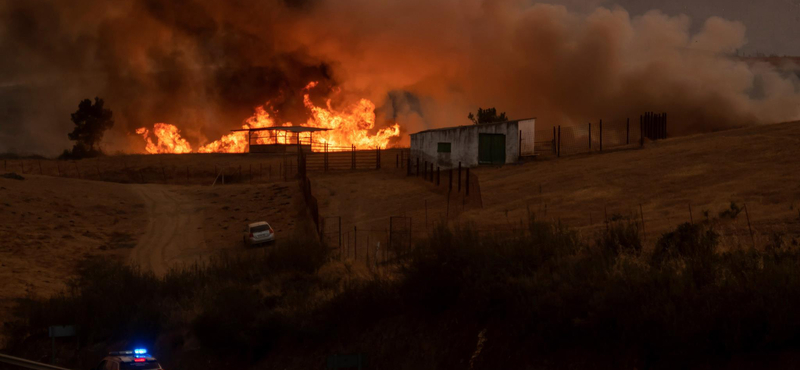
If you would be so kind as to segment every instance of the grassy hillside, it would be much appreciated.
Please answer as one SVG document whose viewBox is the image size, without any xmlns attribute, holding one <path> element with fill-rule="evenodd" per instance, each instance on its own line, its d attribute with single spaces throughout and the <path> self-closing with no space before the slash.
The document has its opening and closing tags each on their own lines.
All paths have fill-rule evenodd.
<svg viewBox="0 0 800 370">
<path fill-rule="evenodd" d="M 652 241 L 656 235 L 692 219 L 697 221 L 716 216 L 730 207 L 732 201 L 740 208 L 746 204 L 758 245 L 762 245 L 776 233 L 783 234 L 787 241 L 800 234 L 800 123 L 781 124 L 760 126 L 646 143 L 645 148 L 598 154 L 583 155 L 536 161 L 496 168 L 484 167 L 476 171 L 480 177 L 484 209 L 471 211 L 467 218 L 492 228 L 518 224 L 530 211 L 545 219 L 557 220 L 586 232 L 593 232 L 604 227 L 604 220 L 615 216 L 629 216 L 636 219 L 644 218 L 645 238 Z M 740 238 L 735 244 L 750 243 L 745 215 L 743 211 L 731 226 Z"/>
</svg>

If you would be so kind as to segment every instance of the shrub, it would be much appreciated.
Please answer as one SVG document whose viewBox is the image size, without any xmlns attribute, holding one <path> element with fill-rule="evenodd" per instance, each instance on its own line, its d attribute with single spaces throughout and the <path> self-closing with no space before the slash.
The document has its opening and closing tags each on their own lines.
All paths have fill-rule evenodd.
<svg viewBox="0 0 800 370">
<path fill-rule="evenodd" d="M 651 260 L 654 265 L 660 265 L 667 261 L 679 258 L 694 260 L 707 260 L 712 257 L 719 240 L 719 235 L 714 231 L 702 225 L 697 225 L 689 223 L 685 223 L 678 226 L 676 230 L 662 235 L 657 242 Z"/>
<path fill-rule="evenodd" d="M 619 222 L 610 222 L 607 228 L 596 243 L 604 255 L 616 257 L 621 254 L 639 255 L 642 249 L 642 244 L 639 232 L 639 227 L 635 222 L 625 221 Z"/>
<path fill-rule="evenodd" d="M 732 201 L 730 204 L 729 208 L 719 213 L 719 218 L 722 219 L 736 219 L 738 215 L 743 209 L 739 207 L 736 203 Z"/>
<path fill-rule="evenodd" d="M 307 239 L 302 240 L 288 240 L 275 246 L 267 260 L 267 267 L 275 271 L 291 271 L 309 274 L 313 274 L 328 261 L 330 250 L 322 244 L 315 240 Z"/>
</svg>

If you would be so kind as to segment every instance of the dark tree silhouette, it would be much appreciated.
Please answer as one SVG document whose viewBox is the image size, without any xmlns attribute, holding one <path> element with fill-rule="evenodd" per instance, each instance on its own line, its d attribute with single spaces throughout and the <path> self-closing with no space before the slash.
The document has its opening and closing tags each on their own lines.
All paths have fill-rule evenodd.
<svg viewBox="0 0 800 370">
<path fill-rule="evenodd" d="M 114 126 L 113 114 L 111 110 L 104 108 L 104 100 L 96 97 L 93 105 L 90 99 L 85 99 L 79 103 L 78 109 L 75 113 L 71 114 L 71 119 L 75 126 L 74 130 L 68 134 L 69 140 L 76 141 L 71 152 L 66 150 L 62 156 L 75 158 L 90 157 L 96 156 L 103 153 L 99 148 L 99 144 L 105 131 Z"/>
<path fill-rule="evenodd" d="M 503 112 L 498 115 L 496 109 L 493 107 L 485 109 L 478 108 L 477 117 L 470 112 L 468 115 L 468 119 L 469 119 L 475 124 L 482 124 L 489 123 L 502 122 L 507 121 L 507 118 L 505 112 Z"/>
</svg>

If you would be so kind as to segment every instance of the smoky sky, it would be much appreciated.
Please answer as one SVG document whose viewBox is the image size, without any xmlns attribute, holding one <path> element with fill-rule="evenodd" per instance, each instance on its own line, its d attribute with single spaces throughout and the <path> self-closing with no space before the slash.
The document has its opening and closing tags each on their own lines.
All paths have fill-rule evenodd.
<svg viewBox="0 0 800 370">
<path fill-rule="evenodd" d="M 378 105 L 379 124 L 397 120 L 405 134 L 426 128 L 468 124 L 467 112 L 492 105 L 512 118 L 537 117 L 540 127 L 635 117 L 645 111 L 669 112 L 674 133 L 692 133 L 745 125 L 800 119 L 800 88 L 796 65 L 776 66 L 737 58 L 736 53 L 800 54 L 793 36 L 798 33 L 797 0 L 773 0 L 758 2 L 710 0 L 705 1 L 557 0 L 544 3 L 520 0 L 270 0 L 266 1 L 156 0 L 34 0 L 28 1 L 0 0 L 0 150 L 54 154 L 68 147 L 69 117 L 81 99 L 101 96 L 115 113 L 116 127 L 107 134 L 103 144 L 107 152 L 141 151 L 141 138 L 132 135 L 133 129 L 159 122 L 174 123 L 193 144 L 202 144 L 240 126 L 257 106 L 269 101 L 280 121 L 303 123 L 307 117 L 302 101 L 303 87 L 312 80 L 321 84 L 311 92 L 318 103 L 330 97 L 335 107 L 366 96 Z"/>
<path fill-rule="evenodd" d="M 287 17 L 309 5 L 307 1 L 279 2 L 258 9 L 260 18 L 250 18 L 245 14 L 226 17 L 208 2 L 185 0 L 174 1 L 136 0 L 114 2 L 96 1 L 61 1 L 35 0 L 3 2 L 0 9 L 0 49 L 3 55 L 0 65 L 0 151 L 39 152 L 51 154 L 67 147 L 66 134 L 72 127 L 69 117 L 81 99 L 101 96 L 115 113 L 116 127 L 106 135 L 107 151 L 129 150 L 130 134 L 135 128 L 168 121 L 181 127 L 185 135 L 194 141 L 213 139 L 238 125 L 251 114 L 254 107 L 269 101 L 282 120 L 305 120 L 300 90 L 310 81 L 319 81 L 324 85 L 334 85 L 329 64 L 300 50 L 276 51 L 273 45 L 280 32 L 272 28 L 270 17 L 281 11 Z M 233 2 L 246 9 L 249 2 Z"/>
</svg>

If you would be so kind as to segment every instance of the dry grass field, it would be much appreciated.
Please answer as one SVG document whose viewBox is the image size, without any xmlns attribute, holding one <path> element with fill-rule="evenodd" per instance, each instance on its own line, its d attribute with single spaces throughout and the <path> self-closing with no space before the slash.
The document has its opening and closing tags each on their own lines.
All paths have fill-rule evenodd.
<svg viewBox="0 0 800 370">
<path fill-rule="evenodd" d="M 46 297 L 65 288 L 65 284 L 79 262 L 88 256 L 123 257 L 134 247 L 144 231 L 141 226 L 147 221 L 142 200 L 127 188 L 116 184 L 34 175 L 26 175 L 24 180 L 0 178 L 0 282 L 0 322 L 5 321 L 16 299 L 30 297 Z"/>
<path fill-rule="evenodd" d="M 777 239 L 790 244 L 800 240 L 800 139 L 800 123 L 787 123 L 752 127 L 646 143 L 644 148 L 527 161 L 521 164 L 498 167 L 480 167 L 472 171 L 480 177 L 482 207 L 463 206 L 458 201 L 447 203 L 445 175 L 439 187 L 418 178 L 404 176 L 406 171 L 389 166 L 380 171 L 350 173 L 310 174 L 315 194 L 319 200 L 321 215 L 328 217 L 342 217 L 343 232 L 351 231 L 353 227 L 386 230 L 389 216 L 412 216 L 414 237 L 424 237 L 436 222 L 468 224 L 484 233 L 503 232 L 516 228 L 530 216 L 562 223 L 579 230 L 584 237 L 591 239 L 604 227 L 606 219 L 625 218 L 644 226 L 646 245 L 654 242 L 660 234 L 684 222 L 717 218 L 734 203 L 740 208 L 748 207 L 734 218 L 722 220 L 719 224 L 727 238 L 723 244 L 730 247 L 752 245 L 762 246 Z M 749 215 L 754 238 L 750 237 L 747 221 Z"/>
<path fill-rule="evenodd" d="M 789 243 L 795 243 L 800 231 L 800 123 L 786 123 L 753 127 L 646 143 L 645 148 L 530 162 L 520 165 L 479 169 L 484 207 L 465 215 L 468 220 L 496 225 L 517 223 L 531 211 L 541 218 L 559 220 L 567 225 L 589 231 L 604 227 L 604 220 L 615 215 L 641 220 L 643 215 L 647 240 L 655 240 L 657 236 L 681 223 L 703 219 L 716 217 L 735 203 L 740 207 L 747 206 L 747 210 L 725 225 L 741 237 L 731 241 L 734 245 L 751 243 L 746 220 L 749 214 L 757 245 L 763 245 L 777 235 Z"/>
<path fill-rule="evenodd" d="M 220 185 L 216 186 L 144 184 L 125 184 L 26 174 L 23 181 L 0 177 L 0 282 L 0 325 L 11 318 L 10 312 L 18 299 L 50 296 L 63 290 L 80 262 L 90 257 L 124 260 L 161 275 L 171 267 L 202 262 L 222 252 L 243 252 L 242 231 L 247 223 L 262 220 L 269 221 L 280 238 L 288 238 L 308 228 L 308 217 L 295 181 L 285 182 L 278 180 L 269 183 Z M 248 251 L 255 254 L 262 248 Z"/>
<path fill-rule="evenodd" d="M 38 159 L 30 158 L 0 160 L 3 172 L 14 172 L 22 174 L 34 174 L 102 181 L 128 183 L 190 184 L 211 185 L 219 174 L 225 173 L 227 183 L 263 183 L 284 181 L 286 176 L 296 173 L 296 160 L 294 156 L 287 156 L 267 154 L 164 154 L 158 155 L 132 154 L 73 160 Z"/>
<path fill-rule="evenodd" d="M 416 255 L 419 270 L 404 282 L 400 271 L 379 268 L 377 281 L 363 263 L 369 249 L 374 262 L 378 242 L 386 243 L 390 216 L 410 217 L 413 237 L 422 245 L 437 223 L 466 226 L 483 234 L 512 232 L 532 218 L 563 223 L 578 232 L 581 242 L 564 242 L 564 229 L 539 226 L 554 247 L 592 244 L 606 228 L 606 218 L 644 225 L 645 248 L 650 248 L 658 237 L 682 223 L 706 219 L 721 236 L 721 248 L 797 244 L 800 237 L 800 164 L 800 125 L 788 123 L 649 142 L 643 148 L 533 160 L 514 165 L 473 169 L 480 179 L 481 203 L 463 202 L 460 196 L 447 196 L 445 174 L 440 186 L 406 175 L 405 169 L 395 168 L 398 152 L 381 157 L 382 170 L 310 172 L 312 188 L 329 233 L 338 231 L 332 219 L 341 217 L 344 243 L 355 243 L 354 228 L 358 227 L 358 260 L 339 260 L 321 245 L 308 250 L 299 240 L 314 233 L 296 180 L 279 176 L 249 176 L 249 168 L 289 167 L 287 158 L 253 155 L 122 156 L 74 162 L 41 161 L 44 175 L 32 174 L 39 160 L 9 161 L 26 165 L 25 180 L 0 178 L 0 279 L 11 283 L 0 286 L 0 321 L 8 320 L 11 307 L 23 297 L 47 297 L 63 289 L 81 260 L 93 256 L 120 261 L 166 277 L 162 280 L 118 264 L 126 273 L 114 277 L 148 294 L 173 294 L 176 290 L 151 288 L 149 284 L 189 283 L 228 296 L 209 307 L 202 295 L 175 324 L 199 336 L 210 349 L 218 347 L 219 332 L 233 328 L 262 333 L 293 333 L 294 327 L 283 322 L 307 322 L 312 307 L 326 307 L 337 319 L 354 309 L 385 310 L 403 304 L 425 310 L 428 299 L 450 299 L 439 293 L 472 286 L 449 283 L 447 271 L 461 277 L 464 271 L 484 273 L 485 250 L 499 250 L 518 242 L 462 234 L 453 239 L 433 233 L 430 256 Z M 269 220 L 281 240 L 271 254 L 266 248 L 244 249 L 240 234 L 246 222 Z M 448 347 L 456 338 L 474 338 L 482 328 L 464 329 L 458 320 L 433 327 L 427 348 Z M 48 175 L 45 168 L 67 164 L 96 169 L 97 179 L 78 179 Z M 389 326 L 378 326 L 361 345 L 382 345 L 386 328 L 410 326 L 402 308 Z M 465 269 L 447 265 L 436 258 L 451 258 L 447 248 L 436 251 L 437 243 L 448 244 L 469 256 Z M 621 284 L 607 273 L 608 304 L 612 307 L 616 297 L 636 302 L 637 298 L 612 289 Z M 339 337 L 320 345 L 316 358 L 354 348 L 340 348 Z M 215 167 L 236 170 L 227 174 L 229 181 L 211 187 Z M 188 269 L 164 275 L 169 269 L 211 260 L 206 269 Z M 501 348 L 512 342 L 494 339 L 499 347 L 486 349 L 498 359 L 507 357 Z M 372 347 L 387 364 L 395 361 L 395 348 L 381 352 Z M 516 256 L 499 253 L 492 257 L 514 266 Z M 473 341 L 453 346 L 452 355 L 474 347 Z M 146 309 L 161 316 L 161 305 L 160 296 Z M 478 286 L 470 302 L 480 301 L 488 288 Z M 722 259 L 718 266 L 735 271 L 737 263 Z M 292 353 L 285 355 L 306 364 L 315 360 Z M 736 285 L 743 297 L 759 289 Z M 382 295 L 391 284 L 398 284 L 397 295 Z M 355 313 L 350 324 L 359 326 L 365 314 Z M 435 288 L 411 300 L 407 298 L 431 285 Z M 596 293 L 580 280 L 574 286 L 587 288 L 587 298 Z M 501 278 L 492 289 L 513 286 Z M 699 307 L 693 323 L 706 322 Z M 109 288 L 95 282 L 83 282 L 92 289 Z M 586 304 L 578 303 L 568 307 L 582 313 Z M 195 325 L 211 325 L 206 337 Z M 538 249 L 532 248 L 526 258 L 537 258 Z M 592 258 L 564 251 L 577 260 Z M 781 280 L 785 270 L 771 269 Z M 661 302 L 672 302 L 673 297 L 665 293 Z M 129 309 L 130 320 L 143 320 Z M 180 168 L 188 168 L 188 175 L 181 179 Z M 436 335 L 453 330 L 452 338 Z M 277 364 L 286 359 L 276 350 Z M 469 305 L 453 304 L 455 312 Z M 254 329 L 251 318 L 263 320 Z M 784 248 L 782 253 L 794 253 L 795 248 Z M 319 323 L 337 322 L 321 317 Z M 180 338 L 197 339 L 184 332 Z M 133 177 L 142 172 L 145 182 Z M 562 273 L 576 266 L 564 265 Z M 542 289 L 558 289 L 560 283 Z M 246 175 L 238 176 L 240 165 Z"/>
</svg>

